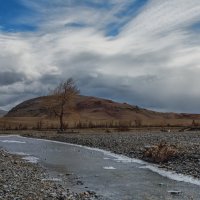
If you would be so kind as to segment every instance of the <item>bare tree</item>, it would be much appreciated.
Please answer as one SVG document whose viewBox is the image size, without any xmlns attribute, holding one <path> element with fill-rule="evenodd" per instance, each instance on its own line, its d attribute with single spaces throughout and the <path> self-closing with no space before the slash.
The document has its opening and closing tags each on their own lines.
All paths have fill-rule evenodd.
<svg viewBox="0 0 200 200">
<path fill-rule="evenodd" d="M 66 110 L 66 106 L 68 109 L 68 113 L 73 106 L 75 99 L 78 95 L 80 93 L 79 90 L 76 85 L 74 80 L 71 78 L 70 78 L 65 81 L 61 82 L 60 83 L 53 91 L 50 95 L 54 97 L 55 101 L 49 108 L 54 112 L 55 116 L 59 117 L 60 127 L 60 131 L 63 131 L 64 129 L 64 123 L 63 119 L 65 114 L 67 114 Z"/>
</svg>

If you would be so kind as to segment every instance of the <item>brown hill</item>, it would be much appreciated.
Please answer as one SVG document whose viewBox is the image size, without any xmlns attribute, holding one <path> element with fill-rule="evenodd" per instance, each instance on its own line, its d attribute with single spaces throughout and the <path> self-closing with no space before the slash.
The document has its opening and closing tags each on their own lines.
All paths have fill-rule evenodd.
<svg viewBox="0 0 200 200">
<path fill-rule="evenodd" d="M 200 119 L 200 115 L 190 114 L 163 113 L 152 111 L 127 104 L 128 103 L 118 103 L 110 100 L 94 97 L 83 96 L 79 96 L 75 103 L 74 110 L 70 112 L 66 115 L 66 120 L 70 121 L 74 123 L 80 122 L 102 123 L 127 123 L 132 126 L 137 125 L 137 126 L 144 125 L 191 125 L 195 119 L 195 123 L 199 123 Z M 39 118 L 48 118 L 53 120 L 53 118 L 50 114 L 49 110 L 44 106 L 46 101 L 50 99 L 46 97 L 40 97 L 23 102 L 12 109 L 7 113 L 6 117 L 13 118 L 24 118 L 24 117 L 28 118 L 32 117 Z M 53 102 L 54 98 L 49 101 Z"/>
</svg>

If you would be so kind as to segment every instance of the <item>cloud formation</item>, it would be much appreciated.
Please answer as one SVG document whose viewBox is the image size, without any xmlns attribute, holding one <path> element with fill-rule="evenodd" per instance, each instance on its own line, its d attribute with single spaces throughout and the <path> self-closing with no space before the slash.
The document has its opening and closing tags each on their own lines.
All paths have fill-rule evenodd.
<svg viewBox="0 0 200 200">
<path fill-rule="evenodd" d="M 21 0 L 22 4 L 36 13 L 34 17 L 25 15 L 15 19 L 17 23 L 25 23 L 37 26 L 37 31 L 19 32 L 0 31 L 0 97 L 0 108 L 9 108 L 26 99 L 46 94 L 49 88 L 53 88 L 61 80 L 73 76 L 77 82 L 82 94 L 103 97 L 161 111 L 200 112 L 200 95 L 198 87 L 200 83 L 199 75 L 200 71 L 200 38 L 199 34 L 200 4 L 199 0 L 187 1 L 170 0 L 166 1 L 156 0 L 136 0 L 131 3 L 127 0 L 89 0 L 85 1 L 73 0 L 56 0 L 50 3 L 46 0 L 25 1 Z"/>
</svg>

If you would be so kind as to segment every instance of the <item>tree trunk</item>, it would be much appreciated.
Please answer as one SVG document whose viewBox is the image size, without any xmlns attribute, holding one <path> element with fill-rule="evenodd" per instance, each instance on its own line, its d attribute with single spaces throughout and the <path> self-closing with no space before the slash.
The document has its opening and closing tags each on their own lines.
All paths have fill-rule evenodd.
<svg viewBox="0 0 200 200">
<path fill-rule="evenodd" d="M 60 131 L 63 131 L 64 129 L 63 116 L 62 112 L 60 115 Z"/>
<path fill-rule="evenodd" d="M 61 107 L 61 111 L 59 116 L 60 120 L 60 131 L 63 132 L 64 130 L 64 124 L 63 120 L 64 112 L 64 106 L 65 102 L 62 102 Z"/>
</svg>

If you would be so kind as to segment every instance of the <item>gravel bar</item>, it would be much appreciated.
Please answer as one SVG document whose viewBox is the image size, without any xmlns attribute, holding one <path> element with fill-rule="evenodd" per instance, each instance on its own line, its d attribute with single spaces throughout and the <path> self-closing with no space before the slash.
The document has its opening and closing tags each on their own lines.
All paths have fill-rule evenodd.
<svg viewBox="0 0 200 200">
<path fill-rule="evenodd" d="M 94 192 L 87 191 L 80 193 L 76 193 L 72 192 L 61 184 L 55 181 L 50 181 L 47 171 L 38 164 L 29 163 L 25 161 L 19 156 L 8 153 L 0 149 L 0 200 L 94 200 L 99 199 Z"/>
</svg>

